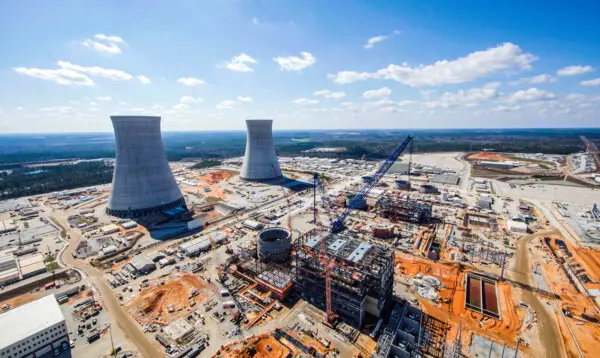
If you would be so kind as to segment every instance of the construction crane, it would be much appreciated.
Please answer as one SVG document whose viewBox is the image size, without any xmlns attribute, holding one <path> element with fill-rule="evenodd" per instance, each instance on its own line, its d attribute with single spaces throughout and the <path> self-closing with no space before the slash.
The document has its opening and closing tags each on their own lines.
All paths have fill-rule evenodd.
<svg viewBox="0 0 600 358">
<path fill-rule="evenodd" d="M 342 214 L 338 216 L 336 214 L 321 182 L 317 173 L 314 174 L 313 202 L 314 208 L 314 222 L 318 230 L 321 237 L 320 242 L 320 253 L 319 257 L 321 264 L 324 268 L 325 272 L 326 313 L 328 322 L 332 323 L 337 316 L 334 311 L 332 306 L 331 291 L 331 270 L 336 266 L 334 258 L 329 259 L 326 250 L 326 244 L 325 239 L 327 235 L 324 231 L 318 215 L 317 203 L 316 198 L 318 189 L 321 197 L 321 205 L 326 212 L 329 220 L 329 231 L 333 233 L 338 232 L 344 228 L 344 221 L 354 210 L 357 206 L 356 204 L 364 199 L 372 189 L 387 172 L 400 155 L 412 140 L 413 138 L 410 134 L 393 152 L 385 161 L 375 174 L 372 181 L 366 184 L 352 200 Z M 333 216 L 337 216 L 334 220 Z"/>
<path fill-rule="evenodd" d="M 340 232 L 344 227 L 344 221 L 358 206 L 357 204 L 365 199 L 365 198 L 382 177 L 388 172 L 390 168 L 413 139 L 413 135 L 408 135 L 406 139 L 400 144 L 384 162 L 373 176 L 371 181 L 361 188 L 357 194 L 349 203 L 343 213 L 334 220 L 331 225 L 331 232 Z"/>
</svg>

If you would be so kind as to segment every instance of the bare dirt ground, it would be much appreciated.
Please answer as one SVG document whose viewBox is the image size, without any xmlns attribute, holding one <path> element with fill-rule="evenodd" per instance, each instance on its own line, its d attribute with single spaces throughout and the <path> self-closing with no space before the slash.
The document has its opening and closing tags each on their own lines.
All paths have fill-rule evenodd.
<svg viewBox="0 0 600 358">
<path fill-rule="evenodd" d="M 510 159 L 506 157 L 495 153 L 489 152 L 479 152 L 477 153 L 473 153 L 467 156 L 466 160 L 470 160 L 472 161 L 476 160 L 491 161 L 500 162 L 507 161 Z"/>
<path fill-rule="evenodd" d="M 144 289 L 135 297 L 125 304 L 134 318 L 141 324 L 152 322 L 167 324 L 178 318 L 183 316 L 196 309 L 199 303 L 208 298 L 208 287 L 197 276 L 188 274 L 172 274 L 170 278 L 158 279 L 151 283 L 149 287 Z M 189 297 L 193 289 L 199 294 L 191 299 L 197 303 L 194 307 L 191 307 Z M 169 307 L 172 307 L 173 312 L 169 312 Z"/>
</svg>

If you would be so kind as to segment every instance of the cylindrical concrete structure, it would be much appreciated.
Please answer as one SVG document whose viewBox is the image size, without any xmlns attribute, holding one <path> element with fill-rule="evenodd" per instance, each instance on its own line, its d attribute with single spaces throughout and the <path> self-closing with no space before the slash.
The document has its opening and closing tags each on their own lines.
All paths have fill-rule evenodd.
<svg viewBox="0 0 600 358">
<path fill-rule="evenodd" d="M 116 140 L 116 158 L 110 195 L 106 211 L 110 215 L 125 218 L 134 218 L 180 207 L 185 207 L 185 201 L 178 187 L 168 163 L 161 135 L 160 117 L 154 116 L 111 116 Z"/>
<path fill-rule="evenodd" d="M 240 175 L 241 180 L 259 182 L 268 182 L 277 180 L 282 178 L 282 174 L 275 151 L 272 130 L 272 120 L 263 120 L 254 119 L 250 120 L 246 120 L 247 130 L 247 140 L 244 159 Z"/>
<path fill-rule="evenodd" d="M 361 178 L 363 183 L 369 184 L 373 182 L 374 180 L 373 176 L 362 176 Z"/>
<path fill-rule="evenodd" d="M 289 230 L 279 227 L 274 227 L 261 230 L 257 235 L 258 257 L 261 261 L 284 262 L 289 258 L 291 250 L 291 234 Z"/>
<path fill-rule="evenodd" d="M 420 186 L 419 191 L 420 193 L 429 194 L 437 194 L 438 192 L 438 190 L 436 186 L 429 184 L 424 184 Z"/>
<path fill-rule="evenodd" d="M 395 180 L 394 183 L 394 187 L 399 190 L 409 190 L 411 187 L 410 182 L 406 180 Z"/>
<path fill-rule="evenodd" d="M 365 198 L 364 197 L 360 200 L 357 201 L 352 204 L 351 204 L 354 199 L 356 195 L 352 194 L 346 197 L 346 207 L 351 207 L 355 209 L 363 210 L 367 208 L 367 203 Z"/>
</svg>

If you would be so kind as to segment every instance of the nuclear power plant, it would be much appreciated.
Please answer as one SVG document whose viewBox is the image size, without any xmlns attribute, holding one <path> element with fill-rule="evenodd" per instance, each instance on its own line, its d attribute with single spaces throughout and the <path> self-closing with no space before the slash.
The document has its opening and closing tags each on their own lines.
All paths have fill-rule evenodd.
<svg viewBox="0 0 600 358">
<path fill-rule="evenodd" d="M 277 180 L 283 177 L 275 151 L 272 133 L 272 120 L 246 120 L 247 130 L 247 140 L 244 159 L 240 175 L 241 179 L 246 181 L 263 182 L 269 182 Z"/>
<path fill-rule="evenodd" d="M 181 192 L 178 187 L 168 163 L 161 135 L 160 116 L 111 116 L 116 140 L 116 159 L 112 182 L 112 187 L 106 210 L 107 214 L 123 218 L 135 218 L 180 207 L 185 207 L 185 201 Z"/>
</svg>

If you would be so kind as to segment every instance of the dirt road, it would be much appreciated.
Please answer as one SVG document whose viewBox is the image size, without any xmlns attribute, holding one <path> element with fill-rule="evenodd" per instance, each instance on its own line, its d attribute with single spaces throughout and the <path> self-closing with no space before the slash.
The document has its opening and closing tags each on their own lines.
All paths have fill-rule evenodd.
<svg viewBox="0 0 600 358">
<path fill-rule="evenodd" d="M 554 316 L 548 312 L 547 308 L 544 302 L 530 290 L 523 289 L 523 300 L 536 312 L 540 338 L 545 350 L 545 357 L 560 358 L 565 356 L 564 351 L 563 339 L 559 331 L 558 325 Z M 515 258 L 516 260 L 516 266 L 514 272 L 511 272 L 512 279 L 526 285 L 536 287 L 531 278 L 531 271 L 529 253 L 527 245 L 533 238 L 557 233 L 556 229 L 551 231 L 525 236 L 519 239 Z"/>
<path fill-rule="evenodd" d="M 93 280 L 94 284 L 100 291 L 105 307 L 109 312 L 115 322 L 123 333 L 126 339 L 134 345 L 142 357 L 160 358 L 164 357 L 163 350 L 158 344 L 148 339 L 140 329 L 136 323 L 127 312 L 125 312 L 113 293 L 107 282 L 102 276 L 103 272 L 88 264 L 86 261 L 73 259 L 72 253 L 77 246 L 81 238 L 78 234 L 73 231 L 70 232 L 71 238 L 68 248 L 63 253 L 62 260 L 66 266 L 81 270 Z M 56 218 L 62 225 L 66 225 L 66 220 L 58 216 Z"/>
</svg>

